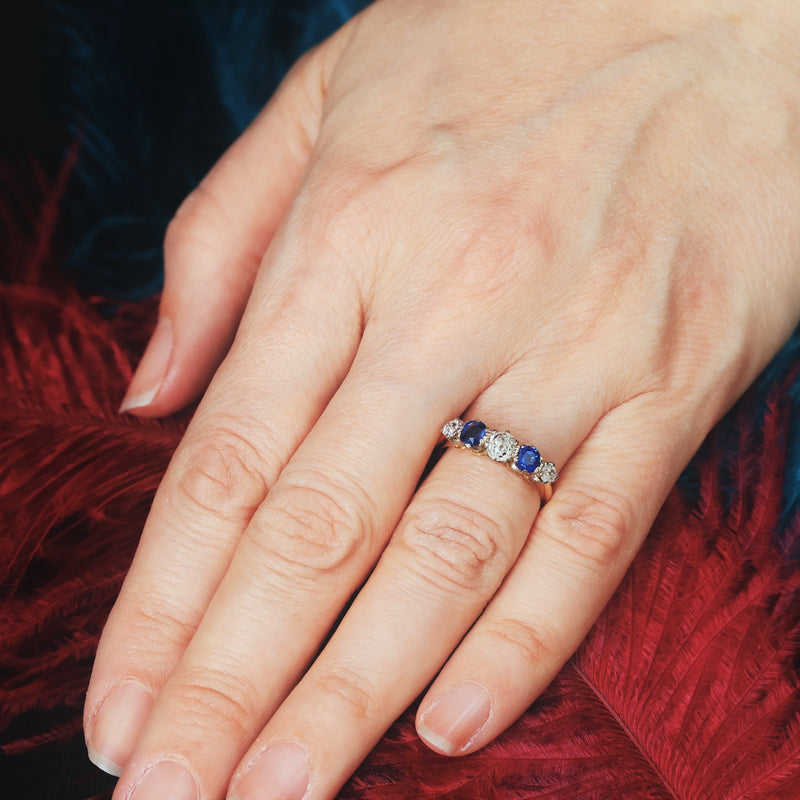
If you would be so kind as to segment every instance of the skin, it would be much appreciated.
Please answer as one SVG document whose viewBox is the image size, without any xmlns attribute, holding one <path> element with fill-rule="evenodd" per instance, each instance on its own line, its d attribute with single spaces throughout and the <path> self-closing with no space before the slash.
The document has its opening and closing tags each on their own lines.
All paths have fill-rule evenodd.
<svg viewBox="0 0 800 800">
<path fill-rule="evenodd" d="M 168 231 L 160 345 L 147 354 L 128 399 L 153 394 L 140 375 L 163 372 L 151 401 L 132 410 L 147 417 L 169 413 L 206 391 L 155 499 L 139 548 L 101 641 L 86 703 L 86 743 L 95 752 L 104 701 L 115 686 L 138 681 L 155 700 L 130 715 L 130 746 L 113 800 L 128 799 L 155 763 L 168 759 L 200 799 L 288 797 L 267 780 L 256 790 L 245 774 L 270 743 L 293 743 L 308 760 L 308 800 L 331 798 L 397 716 L 433 681 L 419 707 L 419 732 L 434 750 L 471 753 L 497 736 L 529 706 L 579 644 L 622 578 L 675 479 L 708 432 L 790 334 L 800 318 L 800 9 L 794 0 L 766 3 L 720 0 L 652 2 L 381 0 L 299 62 L 265 110 L 185 202 Z M 551 501 L 541 509 L 537 490 L 488 459 L 449 449 L 418 491 L 414 489 L 445 420 L 459 416 L 510 431 L 561 468 Z M 424 716 L 449 687 L 478 684 L 488 693 L 488 720 L 453 749 L 429 733 Z"/>
</svg>

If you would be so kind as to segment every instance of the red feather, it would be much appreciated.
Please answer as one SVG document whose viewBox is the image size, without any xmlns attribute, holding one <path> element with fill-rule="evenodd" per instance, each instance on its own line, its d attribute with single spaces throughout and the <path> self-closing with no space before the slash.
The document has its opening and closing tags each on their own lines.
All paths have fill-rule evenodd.
<svg viewBox="0 0 800 800">
<path fill-rule="evenodd" d="M 98 312 L 107 304 L 82 299 L 74 289 L 57 279 L 50 252 L 58 205 L 68 170 L 48 190 L 40 173 L 2 176 L 14 188 L 15 208 L 0 208 L 0 219 L 7 234 L 0 264 L 9 282 L 0 283 L 0 371 L 3 401 L 0 415 L 0 733 L 32 711 L 64 708 L 71 721 L 24 739 L 0 737 L 4 752 L 17 752 L 42 740 L 63 738 L 80 730 L 80 709 L 99 633 L 131 558 L 152 496 L 185 426 L 179 418 L 147 424 L 115 413 L 132 373 L 131 353 L 141 352 L 154 316 L 155 302 L 120 306 L 111 319 Z M 23 203 L 34 193 L 45 193 L 36 219 Z"/>
<path fill-rule="evenodd" d="M 786 390 L 793 376 L 787 374 L 785 387 L 776 387 L 762 421 L 754 427 L 757 411 L 745 400 L 713 434 L 696 460 L 696 489 L 673 490 L 635 564 L 585 642 L 540 700 L 500 739 L 472 756 L 452 760 L 437 756 L 419 744 L 410 711 L 390 731 L 341 794 L 347 800 L 509 799 L 596 800 L 797 800 L 800 796 L 800 602 L 800 519 L 781 527 L 785 431 L 790 421 Z M 99 300 L 86 300 L 51 277 L 43 282 L 59 186 L 43 205 L 38 237 L 8 239 L 4 262 L 13 261 L 17 280 L 0 285 L 0 364 L 4 398 L 0 413 L 0 633 L 0 741 L 8 754 L 77 734 L 84 692 L 98 635 L 131 557 L 153 493 L 184 428 L 186 416 L 158 422 L 118 416 L 116 410 L 131 374 L 132 355 L 142 350 L 153 320 L 154 304 L 123 305 L 108 319 Z M 15 724 L 41 709 L 63 709 L 65 721 L 23 737 L 11 735 Z"/>
</svg>

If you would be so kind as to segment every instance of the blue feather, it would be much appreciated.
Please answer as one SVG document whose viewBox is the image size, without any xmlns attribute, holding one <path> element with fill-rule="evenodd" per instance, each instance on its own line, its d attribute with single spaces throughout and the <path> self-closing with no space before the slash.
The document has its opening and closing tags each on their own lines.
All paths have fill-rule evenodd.
<svg viewBox="0 0 800 800">
<path fill-rule="evenodd" d="M 133 300 L 157 291 L 162 276 L 161 246 L 164 230 L 176 207 L 263 106 L 292 62 L 304 51 L 328 35 L 366 3 L 353 0 L 289 2 L 246 0 L 234 3 L 223 0 L 140 0 L 134 4 L 125 0 L 49 0 L 51 30 L 47 69 L 60 91 L 56 105 L 65 133 L 64 148 L 77 138 L 83 146 L 63 208 L 62 242 L 66 265 L 83 289 Z"/>
</svg>

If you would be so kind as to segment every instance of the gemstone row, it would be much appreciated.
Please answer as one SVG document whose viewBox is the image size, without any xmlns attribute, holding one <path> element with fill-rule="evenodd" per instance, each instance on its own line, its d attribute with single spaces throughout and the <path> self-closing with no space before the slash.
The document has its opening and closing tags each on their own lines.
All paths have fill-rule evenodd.
<svg viewBox="0 0 800 800">
<path fill-rule="evenodd" d="M 553 483 L 558 476 L 554 463 L 542 460 L 538 450 L 530 445 L 522 445 L 508 432 L 488 429 L 485 424 L 478 420 L 463 421 L 459 419 L 452 419 L 443 426 L 442 433 L 451 444 L 478 453 L 484 453 L 492 460 L 505 465 L 530 480 L 542 483 Z"/>
</svg>

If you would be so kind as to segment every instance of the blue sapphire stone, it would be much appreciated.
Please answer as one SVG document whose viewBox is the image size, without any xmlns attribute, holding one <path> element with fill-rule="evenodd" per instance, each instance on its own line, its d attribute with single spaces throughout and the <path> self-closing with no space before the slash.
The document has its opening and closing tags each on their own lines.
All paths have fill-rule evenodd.
<svg viewBox="0 0 800 800">
<path fill-rule="evenodd" d="M 535 472 L 541 460 L 539 451 L 533 446 L 521 446 L 518 452 L 516 463 L 517 468 L 522 472 L 531 473 Z"/>
<path fill-rule="evenodd" d="M 466 422 L 463 427 L 460 436 L 461 441 L 467 448 L 477 448 L 480 444 L 484 436 L 486 429 L 486 425 L 479 421 L 475 420 Z"/>
</svg>

